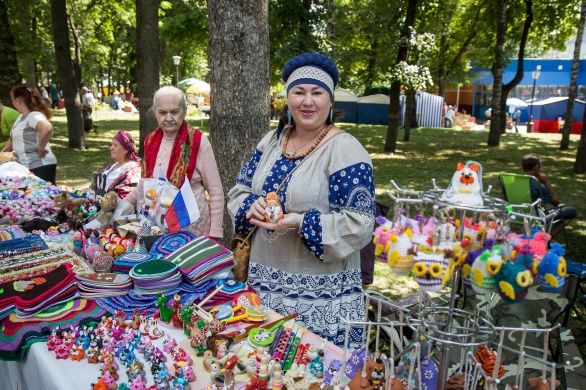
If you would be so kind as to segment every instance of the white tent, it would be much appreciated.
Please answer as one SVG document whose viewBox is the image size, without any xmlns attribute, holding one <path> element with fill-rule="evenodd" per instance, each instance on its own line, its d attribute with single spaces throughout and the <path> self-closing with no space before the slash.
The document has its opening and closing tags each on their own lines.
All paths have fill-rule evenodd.
<svg viewBox="0 0 586 390">
<path fill-rule="evenodd" d="M 384 104 L 389 105 L 390 103 L 390 99 L 388 95 L 378 94 L 373 95 L 365 96 L 358 98 L 358 104 Z"/>
<path fill-rule="evenodd" d="M 335 102 L 357 102 L 358 100 L 358 96 L 348 90 L 340 88 L 339 88 L 334 91 L 334 98 Z"/>
</svg>

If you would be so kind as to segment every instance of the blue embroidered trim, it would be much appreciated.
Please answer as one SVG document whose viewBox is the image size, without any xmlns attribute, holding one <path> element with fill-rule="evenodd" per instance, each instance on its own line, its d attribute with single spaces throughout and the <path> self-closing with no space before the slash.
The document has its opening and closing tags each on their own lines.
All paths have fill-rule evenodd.
<svg viewBox="0 0 586 390">
<path fill-rule="evenodd" d="M 241 206 L 237 212 L 235 216 L 235 234 L 248 234 L 253 226 L 250 222 L 246 217 L 246 213 L 249 209 L 252 204 L 259 198 L 259 195 L 251 194 L 246 197 Z"/>
<path fill-rule="evenodd" d="M 375 211 L 375 200 L 374 183 L 372 171 L 372 167 L 366 163 L 357 163 L 333 173 L 329 179 L 329 193 L 330 211 L 339 211 L 343 209 L 348 209 L 370 214 L 374 217 Z"/>
<path fill-rule="evenodd" d="M 321 213 L 314 209 L 312 209 L 304 214 L 304 216 L 301 227 L 301 239 L 306 248 L 313 253 L 316 258 L 322 261 L 324 260 L 324 253 L 322 241 Z"/>
<path fill-rule="evenodd" d="M 263 185 L 262 196 L 265 197 L 268 193 L 276 190 L 292 169 L 302 161 L 301 158 L 293 160 L 285 159 L 282 155 L 275 162 L 267 176 Z M 283 207 L 286 203 L 286 190 L 288 185 L 289 179 L 284 183 L 278 193 Z"/>
<path fill-rule="evenodd" d="M 250 262 L 248 284 L 259 294 L 264 304 L 283 315 L 287 315 L 296 312 L 300 313 L 300 321 L 311 331 L 341 347 L 344 345 L 345 328 L 339 317 L 345 318 L 350 321 L 363 321 L 365 311 L 361 287 L 361 273 L 359 269 L 350 269 L 337 274 L 313 275 L 288 273 L 276 268 L 269 267 Z M 362 341 L 363 333 L 363 327 L 351 327 L 349 334 L 349 346 L 358 347 Z"/>
<path fill-rule="evenodd" d="M 244 186 L 251 187 L 253 177 L 262 154 L 259 150 L 255 150 L 254 154 L 250 158 L 246 164 L 242 166 L 238 174 L 237 179 L 237 184 L 246 185 Z"/>
</svg>

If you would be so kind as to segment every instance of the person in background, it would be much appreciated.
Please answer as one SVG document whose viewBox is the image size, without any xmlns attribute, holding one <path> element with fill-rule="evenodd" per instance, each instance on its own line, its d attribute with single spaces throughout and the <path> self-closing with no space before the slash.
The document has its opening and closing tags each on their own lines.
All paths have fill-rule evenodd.
<svg viewBox="0 0 586 390">
<path fill-rule="evenodd" d="M 121 110 L 122 108 L 122 100 L 120 96 L 120 93 L 116 90 L 115 90 L 112 98 L 111 105 L 114 110 Z"/>
<path fill-rule="evenodd" d="M 518 108 L 516 108 L 511 117 L 512 121 L 512 126 L 514 129 L 517 134 L 518 132 L 518 125 L 520 120 L 521 114 L 521 110 Z"/>
<path fill-rule="evenodd" d="M 248 234 L 254 226 L 259 227 L 252 237 L 248 279 L 248 283 L 261 297 L 263 303 L 282 315 L 299 312 L 298 320 L 311 331 L 340 346 L 344 344 L 345 330 L 338 316 L 354 321 L 363 319 L 365 311 L 361 284 L 360 251 L 372 238 L 375 208 L 373 170 L 369 154 L 356 138 L 334 125 L 333 95 L 338 78 L 338 70 L 331 58 L 315 53 L 306 53 L 288 60 L 284 68 L 282 78 L 286 84 L 287 104 L 284 110 L 289 121 L 263 137 L 253 154 L 238 175 L 235 186 L 229 192 L 228 210 L 237 234 Z M 284 215 L 278 223 L 264 222 L 268 194 L 277 189 Z M 362 329 L 351 328 L 348 341 L 350 346 L 358 346 L 363 339 Z"/>
<path fill-rule="evenodd" d="M 46 104 L 49 106 L 51 105 L 51 100 L 48 93 L 46 88 L 43 86 L 41 86 L 40 89 L 41 95 Z"/>
<path fill-rule="evenodd" d="M 0 103 L 0 141 L 2 141 L 9 136 L 11 129 L 19 114 L 18 111 L 10 107 L 4 105 Z"/>
<path fill-rule="evenodd" d="M 87 87 L 83 86 L 80 90 L 80 94 L 82 110 L 82 115 L 84 124 L 84 128 L 85 132 L 90 132 L 93 128 L 93 117 L 92 119 L 93 108 L 95 104 L 95 100 L 93 95 L 91 91 Z"/>
<path fill-rule="evenodd" d="M 451 128 L 453 124 L 453 120 L 455 115 L 455 111 L 454 108 L 450 105 L 449 105 L 445 114 L 445 127 L 447 128 Z"/>
<path fill-rule="evenodd" d="M 200 130 L 192 128 L 185 120 L 187 109 L 187 101 L 182 91 L 172 86 L 165 86 L 156 91 L 153 98 L 153 108 L 159 127 L 145 138 L 144 145 L 144 155 L 142 177 L 147 178 L 159 178 L 159 174 L 164 175 L 167 180 L 177 188 L 181 188 L 186 176 L 196 199 L 200 214 L 200 219 L 187 228 L 197 234 L 204 234 L 214 238 L 223 238 L 223 226 L 224 193 L 212 147 L 208 139 Z M 141 182 L 138 186 L 126 199 L 136 206 L 138 198 L 143 193 Z"/>
<path fill-rule="evenodd" d="M 100 197 L 111 191 L 115 191 L 120 198 L 124 199 L 137 185 L 141 177 L 142 166 L 141 162 L 136 153 L 136 149 L 134 140 L 131 134 L 123 130 L 119 130 L 112 139 L 110 149 L 110 156 L 113 161 L 94 174 L 92 185 L 90 187 L 96 196 Z"/>
<path fill-rule="evenodd" d="M 553 226 L 550 233 L 553 237 L 563 230 L 577 215 L 576 209 L 572 207 L 560 204 L 560 199 L 554 188 L 548 175 L 542 169 L 542 165 L 541 158 L 536 154 L 528 154 L 523 157 L 522 164 L 522 168 L 525 174 L 536 177 L 537 181 L 531 180 L 530 183 L 531 198 L 535 202 L 539 197 L 546 206 L 552 206 L 557 210 L 560 221 Z"/>
<path fill-rule="evenodd" d="M 134 99 L 134 95 L 133 93 L 129 87 L 126 87 L 124 93 L 124 100 L 132 103 L 133 97 Z"/>
<path fill-rule="evenodd" d="M 37 92 L 25 85 L 21 85 L 12 88 L 11 95 L 13 105 L 20 114 L 14 123 L 10 133 L 10 137 L 2 151 L 7 152 L 13 151 L 17 153 L 18 162 L 26 167 L 34 174 L 44 180 L 55 184 L 57 159 L 51 150 L 49 143 L 53 133 L 53 127 L 49 120 L 51 116 L 51 111 Z"/>
<path fill-rule="evenodd" d="M 60 108 L 59 103 L 60 99 L 60 95 L 58 90 L 55 84 L 52 84 L 49 89 L 49 93 L 51 101 L 51 108 L 55 109 L 59 109 Z"/>
</svg>

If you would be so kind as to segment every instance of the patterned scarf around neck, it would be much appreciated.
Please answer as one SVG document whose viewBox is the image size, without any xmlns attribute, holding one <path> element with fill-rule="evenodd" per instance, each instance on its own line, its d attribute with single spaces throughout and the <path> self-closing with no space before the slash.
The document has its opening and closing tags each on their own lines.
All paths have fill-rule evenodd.
<svg viewBox="0 0 586 390">
<path fill-rule="evenodd" d="M 186 176 L 191 180 L 196 165 L 198 152 L 202 136 L 202 132 L 197 129 L 192 128 L 184 121 L 179 130 L 174 142 L 166 175 L 167 180 L 176 187 L 180 188 Z M 158 153 L 163 137 L 163 132 L 161 128 L 158 128 L 145 138 L 144 150 L 145 154 L 143 172 L 143 177 L 147 178 L 151 178 L 153 174 Z"/>
</svg>

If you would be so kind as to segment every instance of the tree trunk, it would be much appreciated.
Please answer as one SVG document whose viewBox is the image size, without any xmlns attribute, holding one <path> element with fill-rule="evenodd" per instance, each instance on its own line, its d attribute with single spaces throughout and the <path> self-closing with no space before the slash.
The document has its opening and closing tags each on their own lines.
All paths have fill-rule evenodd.
<svg viewBox="0 0 586 390">
<path fill-rule="evenodd" d="M 270 107 L 270 96 L 269 92 L 270 74 L 268 12 L 268 0 L 208 0 L 208 61 L 210 69 L 211 99 L 210 127 L 211 139 L 225 195 L 235 183 L 236 174 L 251 154 L 259 140 L 269 129 Z M 232 225 L 226 211 L 224 222 L 225 237 L 229 239 Z"/>
<path fill-rule="evenodd" d="M 139 120 L 140 144 L 139 155 L 143 155 L 144 140 L 147 134 L 154 130 L 158 127 L 154 113 L 151 109 L 153 101 L 153 95 L 159 87 L 159 35 L 158 13 L 159 0 L 136 0 L 136 23 L 137 27 L 136 34 L 137 80 L 137 93 L 139 100 Z M 111 94 L 111 84 L 109 84 L 109 94 Z"/>
<path fill-rule="evenodd" d="M 3 55 L 0 55 L 0 99 L 4 105 L 11 105 L 10 90 L 15 84 L 19 84 L 22 79 L 18 67 L 17 57 L 14 39 L 10 26 L 7 11 L 6 4 L 4 1 L 0 1 L 0 51 Z"/>
<path fill-rule="evenodd" d="M 488 146 L 499 146 L 502 127 L 506 125 L 502 121 L 501 111 L 503 110 L 501 103 L 502 88 L 502 84 L 505 62 L 505 39 L 507 26 L 506 13 L 506 0 L 498 0 L 497 9 L 497 28 L 495 50 L 495 60 L 491 70 L 493 77 L 493 87 L 491 107 L 492 107 L 491 120 L 488 142 Z"/>
<path fill-rule="evenodd" d="M 417 127 L 416 114 L 416 95 L 415 91 L 406 91 L 406 97 L 405 101 L 406 106 L 405 115 L 404 130 L 404 134 L 403 141 L 410 141 L 410 130 Z"/>
<path fill-rule="evenodd" d="M 570 134 L 573 121 L 573 113 L 574 103 L 577 92 L 577 80 L 579 68 L 580 52 L 584 29 L 586 18 L 586 0 L 582 0 L 579 23 L 577 33 L 573 56 L 571 78 L 569 88 L 568 99 L 565 120 L 562 131 L 562 137 L 560 145 L 560 150 L 565 150 L 569 149 L 570 139 Z M 582 128 L 582 132 L 584 132 L 585 127 L 583 122 Z"/>
<path fill-rule="evenodd" d="M 581 133 L 580 139 L 577 150 L 576 159 L 574 165 L 574 172 L 579 173 L 586 173 L 586 129 L 584 125 L 583 126 Z M 586 120 L 586 109 L 583 118 L 583 125 Z"/>
<path fill-rule="evenodd" d="M 366 73 L 367 73 L 365 83 L 365 92 L 372 87 L 376 76 L 376 70 L 375 68 L 377 61 L 378 42 L 376 36 L 370 36 L 370 48 L 368 58 L 367 68 Z"/>
<path fill-rule="evenodd" d="M 524 70 L 524 53 L 527 40 L 533 19 L 532 0 L 525 0 L 526 9 L 524 25 L 518 52 L 518 67 L 514 78 L 509 83 L 502 85 L 501 104 L 500 120 L 502 124 L 501 133 L 505 133 L 506 129 L 506 101 L 510 92 L 516 87 L 523 78 Z"/>
<path fill-rule="evenodd" d="M 390 92 L 389 121 L 385 144 L 384 148 L 384 152 L 393 153 L 396 151 L 396 147 L 399 123 L 400 101 L 400 82 L 394 81 L 391 85 Z M 417 6 L 417 0 L 409 0 L 407 10 L 405 21 L 401 36 L 402 42 L 400 45 L 398 50 L 396 64 L 407 60 L 409 45 L 408 40 L 410 32 L 410 29 L 414 24 L 416 16 Z"/>
<path fill-rule="evenodd" d="M 38 86 L 36 63 L 34 54 L 29 51 L 21 53 L 22 57 L 24 76 L 28 85 L 33 86 Z M 32 42 L 37 42 L 37 28 L 36 17 L 31 15 L 29 7 L 24 6 L 23 9 L 26 14 L 27 18 L 26 20 L 30 20 L 30 30 L 31 38 Z"/>
<path fill-rule="evenodd" d="M 66 15 L 66 0 L 51 0 L 51 9 L 52 29 L 55 49 L 57 68 L 61 87 L 65 103 L 69 140 L 68 145 L 72 148 L 84 149 L 85 145 L 85 134 L 82 117 L 81 106 L 73 64 L 71 57 L 71 51 L 68 27 L 67 23 L 63 23 L 63 16 Z"/>
<path fill-rule="evenodd" d="M 82 81 L 81 58 L 81 48 L 80 35 L 79 31 L 73 22 L 70 14 L 68 12 L 67 18 L 68 26 L 70 30 L 74 45 L 74 51 L 75 55 L 73 61 L 74 70 L 75 74 L 75 79 L 78 86 L 81 85 Z"/>
</svg>

